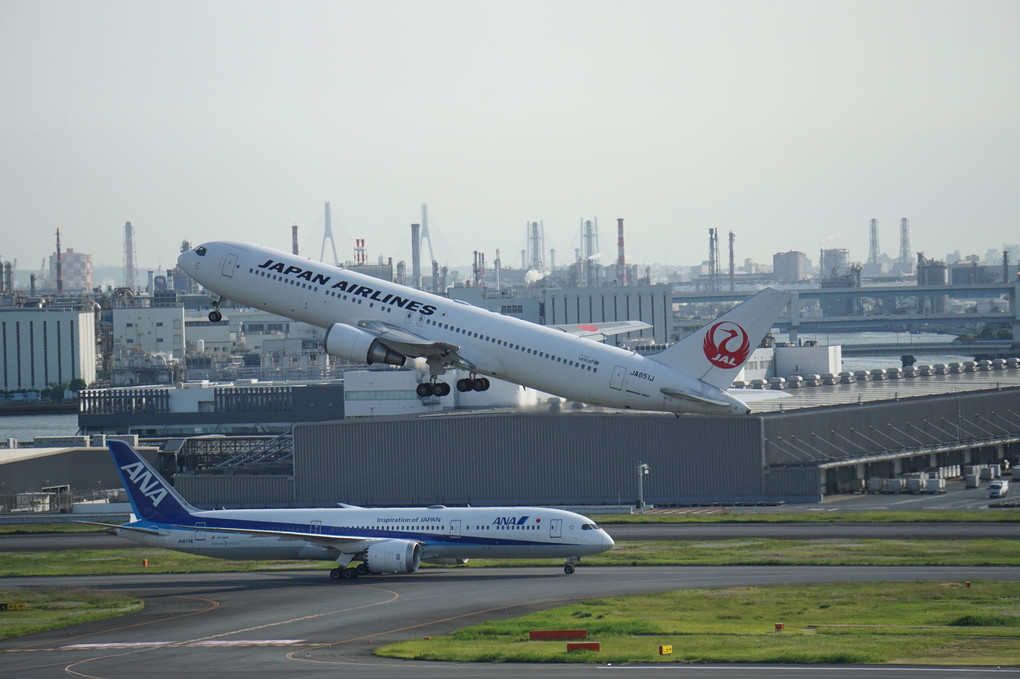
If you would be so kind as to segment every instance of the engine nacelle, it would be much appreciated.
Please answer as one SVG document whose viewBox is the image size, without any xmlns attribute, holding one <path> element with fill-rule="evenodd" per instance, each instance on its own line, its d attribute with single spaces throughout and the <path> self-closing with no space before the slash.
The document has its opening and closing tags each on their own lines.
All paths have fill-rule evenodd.
<svg viewBox="0 0 1020 679">
<path fill-rule="evenodd" d="M 431 564 L 452 566 L 457 565 L 463 565 L 467 563 L 469 559 L 465 558 L 441 558 L 437 559 L 425 559 L 424 561 Z"/>
<path fill-rule="evenodd" d="M 421 548 L 418 542 L 394 539 L 370 544 L 366 554 L 365 563 L 372 573 L 413 573 L 418 570 L 421 559 Z"/>
<path fill-rule="evenodd" d="M 330 327 L 325 338 L 325 349 L 328 354 L 355 362 L 368 364 L 381 363 L 399 366 L 403 366 L 406 360 L 405 355 L 392 350 L 381 342 L 373 335 L 349 325 L 338 323 Z"/>
</svg>

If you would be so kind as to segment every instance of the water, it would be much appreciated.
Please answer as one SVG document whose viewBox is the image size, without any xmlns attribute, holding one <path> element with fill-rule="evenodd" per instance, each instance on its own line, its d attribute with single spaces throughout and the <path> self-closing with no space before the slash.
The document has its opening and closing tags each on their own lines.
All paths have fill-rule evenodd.
<svg viewBox="0 0 1020 679">
<path fill-rule="evenodd" d="M 67 413 L 65 414 L 9 415 L 0 415 L 0 441 L 6 443 L 7 439 L 14 438 L 20 441 L 29 441 L 38 436 L 60 436 L 75 435 L 78 430 L 78 413 Z"/>
<path fill-rule="evenodd" d="M 813 339 L 820 345 L 893 344 L 901 345 L 903 349 L 890 356 L 844 357 L 842 363 L 842 369 L 847 371 L 868 370 L 878 368 L 903 367 L 899 356 L 907 354 L 915 356 L 915 365 L 958 362 L 973 360 L 972 356 L 949 353 L 954 347 L 950 345 L 957 336 L 946 334 L 932 333 L 883 332 L 829 333 L 807 333 L 801 332 L 798 336 L 803 343 Z M 911 343 L 943 343 L 947 345 L 945 353 L 919 354 L 911 349 Z M 778 332 L 775 336 L 777 342 L 788 342 L 788 334 Z"/>
</svg>

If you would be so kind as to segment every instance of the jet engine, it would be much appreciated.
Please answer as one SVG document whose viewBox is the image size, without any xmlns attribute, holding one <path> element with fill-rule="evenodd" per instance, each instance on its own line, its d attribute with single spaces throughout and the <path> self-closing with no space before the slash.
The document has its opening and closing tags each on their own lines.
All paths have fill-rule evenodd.
<svg viewBox="0 0 1020 679">
<path fill-rule="evenodd" d="M 396 539 L 373 543 L 368 548 L 364 562 L 372 573 L 414 573 L 419 568 L 421 557 L 421 548 L 418 542 Z"/>
<path fill-rule="evenodd" d="M 406 360 L 404 355 L 389 348 L 373 335 L 350 325 L 335 323 L 327 332 L 325 339 L 325 349 L 328 354 L 359 363 L 366 363 L 370 365 L 376 363 L 382 363 L 399 366 L 403 366 Z"/>
</svg>

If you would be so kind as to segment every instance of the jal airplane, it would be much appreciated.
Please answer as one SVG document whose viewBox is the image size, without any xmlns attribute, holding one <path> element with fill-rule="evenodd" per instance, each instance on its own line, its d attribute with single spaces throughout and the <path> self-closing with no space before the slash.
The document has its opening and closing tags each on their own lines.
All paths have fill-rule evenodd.
<svg viewBox="0 0 1020 679">
<path fill-rule="evenodd" d="M 120 535 L 146 545 L 206 556 L 239 560 L 334 560 L 338 565 L 330 573 L 333 580 L 352 579 L 361 575 L 390 573 L 403 574 L 417 571 L 421 562 L 460 564 L 471 558 L 519 559 L 565 558 L 564 572 L 571 575 L 581 556 L 607 551 L 615 545 L 613 539 L 590 519 L 568 511 L 537 507 L 453 508 L 438 506 L 419 508 L 363 508 L 346 505 L 333 508 L 221 510 L 201 511 L 192 506 L 125 442 L 113 440 L 107 443 L 128 495 L 137 521 L 122 525 L 103 524 Z"/>
<path fill-rule="evenodd" d="M 739 397 L 726 391 L 744 362 L 788 304 L 791 294 L 768 288 L 656 355 L 645 356 L 594 340 L 608 334 L 635 329 L 625 321 L 605 330 L 597 325 L 542 326 L 345 269 L 250 243 L 214 240 L 181 254 L 177 262 L 182 270 L 215 294 L 210 320 L 221 320 L 220 303 L 225 299 L 325 328 L 325 351 L 356 363 L 403 365 L 410 359 L 424 359 L 430 378 L 418 384 L 418 397 L 450 394 L 450 385 L 438 379 L 451 368 L 466 371 L 471 375 L 456 382 L 459 391 L 487 390 L 490 376 L 583 403 L 616 408 L 684 413 L 743 414 L 750 412 L 746 399 L 766 396 L 761 392 Z"/>
</svg>

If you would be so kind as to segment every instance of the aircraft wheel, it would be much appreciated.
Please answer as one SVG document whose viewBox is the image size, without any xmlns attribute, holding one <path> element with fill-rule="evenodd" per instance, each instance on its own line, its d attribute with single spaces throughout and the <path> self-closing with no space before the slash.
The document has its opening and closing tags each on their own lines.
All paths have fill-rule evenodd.
<svg viewBox="0 0 1020 679">
<path fill-rule="evenodd" d="M 490 386 L 490 382 L 488 378 L 481 378 L 484 384 L 484 386 L 483 391 L 488 390 Z"/>
<path fill-rule="evenodd" d="M 209 312 L 208 317 L 211 322 L 218 322 L 222 320 L 222 316 L 221 312 L 217 310 L 212 310 L 214 311 Z"/>
<path fill-rule="evenodd" d="M 358 577 L 358 572 L 356 568 L 352 567 L 348 567 L 343 570 L 343 579 L 348 580 L 354 579 Z"/>
<path fill-rule="evenodd" d="M 435 395 L 442 397 L 447 395 L 451 392 L 451 388 L 449 384 L 441 382 L 437 382 L 434 386 L 434 391 Z"/>
<path fill-rule="evenodd" d="M 433 395 L 434 391 L 432 383 L 421 383 L 417 385 L 416 390 L 418 397 L 422 398 L 426 398 Z"/>
<path fill-rule="evenodd" d="M 566 564 L 564 567 L 564 573 L 567 575 L 571 575 L 573 574 L 575 570 L 574 566 L 570 564 Z"/>
<path fill-rule="evenodd" d="M 457 384 L 457 388 L 459 392 L 467 392 L 473 389 L 473 381 L 467 378 L 463 378 L 458 380 Z"/>
<path fill-rule="evenodd" d="M 472 385 L 474 390 L 479 392 L 484 391 L 488 388 L 488 381 L 484 378 L 475 378 Z"/>
<path fill-rule="evenodd" d="M 330 571 L 330 575 L 331 579 L 335 580 L 339 580 L 343 577 L 340 568 L 335 568 Z"/>
<path fill-rule="evenodd" d="M 369 575 L 371 571 L 370 570 L 366 563 L 360 563 L 356 568 L 358 575 L 362 576 Z"/>
</svg>

